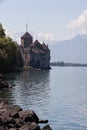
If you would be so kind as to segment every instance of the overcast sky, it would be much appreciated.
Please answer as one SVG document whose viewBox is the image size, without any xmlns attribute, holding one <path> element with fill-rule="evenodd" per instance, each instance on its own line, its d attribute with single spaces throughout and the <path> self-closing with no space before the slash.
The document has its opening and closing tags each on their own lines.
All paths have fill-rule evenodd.
<svg viewBox="0 0 87 130">
<path fill-rule="evenodd" d="M 15 37 L 15 39 L 17 34 L 17 37 L 19 33 L 19 35 L 26 31 L 26 24 L 28 24 L 28 30 L 33 36 L 38 38 L 38 39 L 42 38 L 42 40 L 64 40 L 69 39 L 73 37 L 78 34 L 87 34 L 87 0 L 0 0 L 0 21 L 6 29 L 9 35 L 10 34 L 16 34 Z"/>
</svg>

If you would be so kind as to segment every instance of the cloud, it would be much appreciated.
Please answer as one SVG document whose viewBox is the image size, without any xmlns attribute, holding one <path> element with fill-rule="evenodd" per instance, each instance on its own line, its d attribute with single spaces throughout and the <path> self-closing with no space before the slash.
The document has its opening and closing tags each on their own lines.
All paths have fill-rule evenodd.
<svg viewBox="0 0 87 130">
<path fill-rule="evenodd" d="M 51 41 L 55 40 L 54 35 L 51 33 L 37 33 L 36 35 L 38 39 L 42 40 L 45 41 L 43 40 L 47 41 L 47 40 Z"/>
<path fill-rule="evenodd" d="M 87 10 L 85 10 L 81 15 L 74 20 L 68 24 L 68 28 L 69 28 L 76 31 L 76 33 L 83 34 L 87 34 Z"/>
<path fill-rule="evenodd" d="M 42 44 L 43 40 L 44 42 L 51 41 L 51 42 L 55 40 L 54 35 L 51 33 L 39 33 L 33 32 L 29 32 L 33 37 L 34 42 L 35 40 L 39 40 Z M 19 31 L 13 32 L 7 29 L 7 27 L 5 27 L 3 28 L 7 31 L 5 31 L 7 36 L 11 37 L 11 38 L 19 44 L 21 43 L 21 37 L 25 32 L 20 31 L 18 32 Z"/>
<path fill-rule="evenodd" d="M 19 44 L 21 43 L 21 36 L 25 33 L 22 31 L 13 31 L 9 29 L 7 29 L 9 28 L 4 25 L 3 26 L 4 30 L 5 30 L 6 36 L 10 37 Z"/>
<path fill-rule="evenodd" d="M 21 40 L 22 39 L 20 39 L 23 34 L 23 32 L 21 30 L 20 32 L 16 31 L 17 32 L 13 31 L 15 32 L 9 30 L 5 27 L 3 28 L 7 31 L 5 31 L 6 35 L 10 37 L 19 44 L 20 44 Z"/>
</svg>

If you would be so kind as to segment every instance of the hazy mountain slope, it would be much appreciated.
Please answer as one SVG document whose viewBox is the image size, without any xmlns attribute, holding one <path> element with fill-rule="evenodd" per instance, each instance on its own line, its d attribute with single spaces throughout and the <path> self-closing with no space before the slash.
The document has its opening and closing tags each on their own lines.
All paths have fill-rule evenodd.
<svg viewBox="0 0 87 130">
<path fill-rule="evenodd" d="M 57 43 L 51 45 L 50 43 L 49 47 L 51 51 L 51 61 L 63 61 L 61 60 L 68 62 L 72 62 L 83 63 L 87 63 L 87 35 L 79 35 L 74 38 L 69 40 L 59 42 L 55 42 Z"/>
</svg>

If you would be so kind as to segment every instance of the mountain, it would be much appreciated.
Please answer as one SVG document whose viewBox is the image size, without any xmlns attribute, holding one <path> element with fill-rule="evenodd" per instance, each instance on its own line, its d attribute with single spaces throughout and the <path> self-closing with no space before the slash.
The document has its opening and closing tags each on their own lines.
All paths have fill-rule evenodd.
<svg viewBox="0 0 87 130">
<path fill-rule="evenodd" d="M 60 61 L 76 63 L 87 63 L 87 35 L 78 35 L 72 39 L 63 41 L 54 42 L 54 44 L 51 44 L 50 42 L 49 47 L 51 51 L 51 61 Z"/>
</svg>

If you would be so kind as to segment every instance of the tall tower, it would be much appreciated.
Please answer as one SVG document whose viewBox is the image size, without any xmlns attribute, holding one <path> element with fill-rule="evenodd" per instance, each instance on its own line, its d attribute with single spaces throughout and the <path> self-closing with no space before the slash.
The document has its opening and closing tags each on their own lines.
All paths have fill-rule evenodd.
<svg viewBox="0 0 87 130">
<path fill-rule="evenodd" d="M 31 45 L 33 41 L 33 37 L 27 32 L 27 28 L 26 27 L 26 32 L 25 33 L 21 38 L 21 45 L 23 48 L 27 48 Z"/>
</svg>

